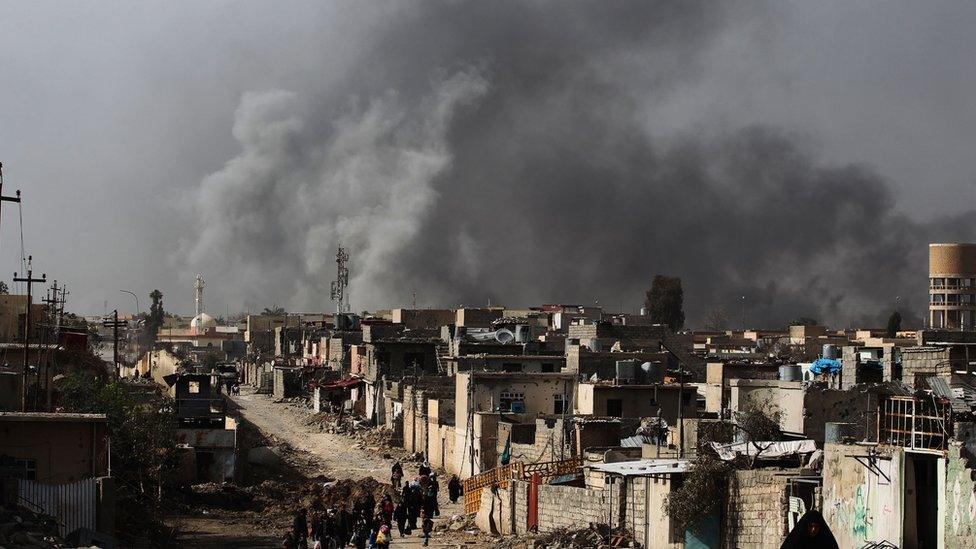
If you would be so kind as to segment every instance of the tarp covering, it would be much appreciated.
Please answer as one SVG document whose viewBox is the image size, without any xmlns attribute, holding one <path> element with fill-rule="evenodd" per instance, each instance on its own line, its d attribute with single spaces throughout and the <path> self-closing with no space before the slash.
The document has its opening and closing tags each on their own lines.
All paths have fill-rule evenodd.
<svg viewBox="0 0 976 549">
<path fill-rule="evenodd" d="M 820 358 L 811 364 L 809 371 L 815 375 L 821 375 L 825 373 L 830 374 L 839 374 L 841 371 L 841 362 L 834 359 Z"/>
<path fill-rule="evenodd" d="M 739 456 L 750 457 L 758 456 L 759 460 L 773 460 L 794 455 L 811 453 L 817 450 L 815 442 L 810 439 L 792 441 L 744 442 L 727 444 L 711 443 L 712 448 L 722 460 L 727 461 L 732 460 Z"/>
</svg>

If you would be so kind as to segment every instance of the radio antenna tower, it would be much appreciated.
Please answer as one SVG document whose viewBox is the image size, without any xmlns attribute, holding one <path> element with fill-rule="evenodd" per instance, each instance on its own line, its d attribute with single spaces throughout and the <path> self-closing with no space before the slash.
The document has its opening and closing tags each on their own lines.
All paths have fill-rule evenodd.
<svg viewBox="0 0 976 549">
<path fill-rule="evenodd" d="M 350 310 L 348 290 L 349 271 L 346 265 L 349 259 L 347 251 L 340 245 L 336 254 L 337 272 L 336 280 L 332 281 L 331 286 L 331 298 L 336 304 L 336 313 L 348 313 Z"/>
</svg>

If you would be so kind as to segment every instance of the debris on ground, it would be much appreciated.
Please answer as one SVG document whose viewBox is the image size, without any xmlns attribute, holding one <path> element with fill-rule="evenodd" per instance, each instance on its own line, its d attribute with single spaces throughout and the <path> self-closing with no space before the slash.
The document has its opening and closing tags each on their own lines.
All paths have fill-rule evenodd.
<svg viewBox="0 0 976 549">
<path fill-rule="evenodd" d="M 366 477 L 358 480 L 346 479 L 325 483 L 307 483 L 300 489 L 298 499 L 302 508 L 323 510 L 333 507 L 350 507 L 368 495 L 372 495 L 375 501 L 379 501 L 386 495 L 397 496 L 391 485 L 382 483 L 371 477 Z"/>
<path fill-rule="evenodd" d="M 249 490 L 240 488 L 234 483 L 206 483 L 190 486 L 190 501 L 194 504 L 210 508 L 215 508 L 229 510 L 247 510 L 253 506 L 255 498 Z"/>
<path fill-rule="evenodd" d="M 578 529 L 562 528 L 528 537 L 518 537 L 501 540 L 496 546 L 507 549 L 559 549 L 582 548 L 641 547 L 629 532 L 619 529 L 613 531 L 605 524 L 591 524 L 586 528 Z"/>
<path fill-rule="evenodd" d="M 7 509 L 0 511 L 0 546 L 8 548 L 54 548 L 67 547 L 66 541 L 60 536 L 57 522 L 53 517 L 43 514 L 36 513 L 24 507 L 18 507 L 14 509 Z"/>
</svg>

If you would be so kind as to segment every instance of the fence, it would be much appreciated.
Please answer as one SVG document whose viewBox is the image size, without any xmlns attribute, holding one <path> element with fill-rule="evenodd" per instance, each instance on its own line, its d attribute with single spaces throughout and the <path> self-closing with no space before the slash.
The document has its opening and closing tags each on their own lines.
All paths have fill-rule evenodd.
<svg viewBox="0 0 976 549">
<path fill-rule="evenodd" d="M 35 510 L 40 510 L 58 520 L 60 535 L 65 536 L 82 526 L 96 531 L 97 521 L 97 479 L 88 479 L 68 484 L 51 485 L 29 480 L 19 480 L 19 496 L 28 506 Z"/>
<path fill-rule="evenodd" d="M 521 480 L 529 480 L 534 473 L 539 475 L 540 480 L 546 480 L 560 476 L 575 474 L 582 468 L 583 461 L 581 457 L 569 458 L 571 459 L 526 464 L 519 462 L 514 462 L 471 477 L 464 481 L 464 509 L 466 514 L 476 514 L 480 506 L 482 490 L 496 488 L 507 489 L 512 479 Z"/>
</svg>

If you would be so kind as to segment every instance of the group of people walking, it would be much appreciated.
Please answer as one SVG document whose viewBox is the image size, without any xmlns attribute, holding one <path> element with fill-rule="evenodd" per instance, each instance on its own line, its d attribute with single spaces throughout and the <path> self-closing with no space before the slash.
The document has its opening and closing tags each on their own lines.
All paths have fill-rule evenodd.
<svg viewBox="0 0 976 549">
<path fill-rule="evenodd" d="M 307 509 L 300 509 L 294 517 L 292 529 L 283 546 L 287 549 L 327 549 L 344 548 L 351 545 L 357 549 L 383 549 L 390 546 L 393 536 L 392 529 L 395 524 L 399 538 L 409 536 L 419 528 L 424 538 L 424 546 L 428 545 L 433 526 L 433 517 L 441 515 L 438 499 L 440 486 L 436 475 L 425 461 L 420 467 L 415 481 L 403 482 L 403 466 L 398 462 L 392 466 L 391 479 L 394 488 L 398 491 L 395 501 L 388 493 L 377 503 L 372 494 L 368 494 L 354 503 L 351 509 L 343 507 L 309 513 Z M 462 490 L 460 481 L 455 474 L 448 484 L 449 496 L 453 504 L 460 497 Z"/>
</svg>

